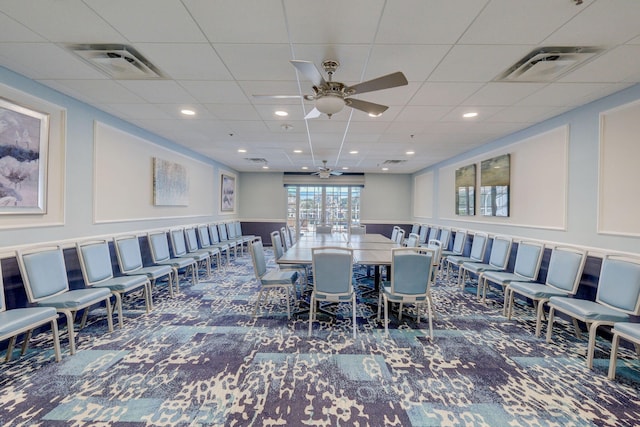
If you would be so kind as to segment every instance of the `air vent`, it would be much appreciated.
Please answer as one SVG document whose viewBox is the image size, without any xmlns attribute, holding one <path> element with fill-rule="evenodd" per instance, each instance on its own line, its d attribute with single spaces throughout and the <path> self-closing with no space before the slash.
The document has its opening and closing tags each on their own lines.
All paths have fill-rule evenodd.
<svg viewBox="0 0 640 427">
<path fill-rule="evenodd" d="M 406 160 L 386 160 L 381 164 L 386 165 L 394 165 L 406 162 Z"/>
<path fill-rule="evenodd" d="M 268 161 L 264 158 L 245 158 L 245 160 L 246 160 L 253 163 L 260 164 L 266 164 L 267 162 Z"/>
<path fill-rule="evenodd" d="M 495 81 L 516 82 L 550 82 L 571 71 L 597 56 L 603 50 L 595 47 L 544 47 L 535 49 L 495 79 Z"/>
<path fill-rule="evenodd" d="M 104 44 L 88 44 L 84 45 L 71 45 L 67 47 L 72 51 L 93 66 L 110 77 L 117 80 L 146 79 L 162 79 L 164 77 L 160 71 L 133 48 L 126 45 Z"/>
</svg>

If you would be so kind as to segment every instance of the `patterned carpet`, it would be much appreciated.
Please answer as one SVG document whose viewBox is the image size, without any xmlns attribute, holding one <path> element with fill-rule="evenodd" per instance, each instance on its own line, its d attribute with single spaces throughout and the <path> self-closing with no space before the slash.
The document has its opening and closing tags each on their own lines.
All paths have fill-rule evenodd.
<svg viewBox="0 0 640 427">
<path fill-rule="evenodd" d="M 511 322 L 502 317 L 501 294 L 485 306 L 475 299 L 475 288 L 464 291 L 440 283 L 432 292 L 438 315 L 433 343 L 427 337 L 428 325 L 404 317 L 400 325 L 392 316 L 389 339 L 384 336 L 384 328 L 374 320 L 376 295 L 358 300 L 358 338 L 352 340 L 347 304 L 338 319 L 321 315 L 311 338 L 307 338 L 307 313 L 302 313 L 287 321 L 282 296 L 274 294 L 257 319 L 251 317 L 257 289 L 248 255 L 234 261 L 228 270 L 196 285 L 186 285 L 174 300 L 161 287 L 155 294 L 155 309 L 147 316 L 139 299 L 127 299 L 125 327 L 107 334 L 105 317 L 89 317 L 94 321 L 79 333 L 78 353 L 70 357 L 65 333 L 62 340 L 63 361 L 55 363 L 49 334 L 37 334 L 27 354 L 0 366 L 0 423 L 4 426 L 473 426 L 621 426 L 640 424 L 640 365 L 632 350 L 622 349 L 616 381 L 606 380 L 610 342 L 599 339 L 594 371 L 585 368 L 586 341 L 575 340 L 567 322 L 558 322 L 553 345 L 535 337 L 533 311 L 520 306 Z M 370 279 L 362 279 L 360 289 L 366 289 Z"/>
</svg>

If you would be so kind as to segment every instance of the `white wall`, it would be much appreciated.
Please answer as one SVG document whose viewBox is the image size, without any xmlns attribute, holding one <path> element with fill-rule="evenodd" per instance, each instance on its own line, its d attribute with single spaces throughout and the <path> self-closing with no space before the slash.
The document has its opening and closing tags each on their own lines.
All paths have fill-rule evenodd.
<svg viewBox="0 0 640 427">
<path fill-rule="evenodd" d="M 242 220 L 247 221 L 284 222 L 286 219 L 286 192 L 283 183 L 283 174 L 274 172 L 270 173 L 249 173 L 245 172 L 241 174 L 241 183 L 239 189 L 239 201 L 240 213 Z"/>
<path fill-rule="evenodd" d="M 598 188 L 605 192 L 610 190 L 603 184 L 611 176 L 600 176 L 600 114 L 640 100 L 640 84 L 561 115 L 416 173 L 414 177 L 418 183 L 422 175 L 433 174 L 434 216 L 433 221 L 424 221 L 453 227 L 470 229 L 577 245 L 604 250 L 640 253 L 640 237 L 634 234 L 638 229 L 616 230 L 616 235 L 598 231 L 599 200 Z M 520 162 L 512 163 L 512 175 L 518 177 L 525 170 L 526 179 L 521 179 L 517 189 L 514 181 L 511 209 L 515 217 L 505 218 L 481 217 L 477 211 L 475 217 L 458 217 L 451 215 L 453 199 L 455 168 L 506 152 L 513 152 L 525 162 L 532 163 L 524 165 Z M 624 205 L 609 202 L 606 207 L 609 217 L 622 208 L 626 210 L 625 220 L 629 220 L 629 212 L 638 212 L 640 208 L 640 198 L 628 197 Z M 553 143 L 554 133 L 563 128 L 568 130 L 567 159 L 559 161 L 557 157 L 563 150 Z M 634 194 L 637 180 L 615 179 L 615 186 L 619 193 Z M 625 168 L 637 170 L 637 156 L 630 155 L 625 160 Z M 621 144 L 637 144 L 637 138 L 628 138 Z M 567 202 L 563 210 L 558 210 L 563 198 Z M 535 166 L 536 174 L 531 175 L 531 164 Z M 566 187 L 561 181 L 566 174 Z M 563 216 L 564 226 L 558 225 Z M 420 223 L 421 219 L 416 215 L 414 219 Z M 528 213 L 523 221 L 522 212 Z M 544 197 L 545 190 L 551 193 Z M 600 199 L 609 200 L 601 195 Z"/>
<path fill-rule="evenodd" d="M 126 232 L 229 219 L 237 216 L 237 210 L 231 215 L 220 215 L 217 209 L 209 209 L 218 205 L 219 170 L 232 170 L 212 160 L 114 117 L 106 113 L 10 71 L 0 67 L 0 85 L 3 97 L 16 100 L 33 98 L 46 107 L 45 111 L 54 113 L 62 118 L 52 130 L 49 171 L 50 178 L 47 201 L 48 213 L 44 215 L 0 215 L 0 242 L 0 252 L 11 253 L 13 247 L 43 242 L 73 241 L 86 236 L 109 235 Z M 124 202 L 119 205 L 121 219 L 117 222 L 95 223 L 94 218 L 94 200 L 99 199 L 105 194 L 95 194 L 102 189 L 94 189 L 94 125 L 96 121 L 116 130 L 130 139 L 137 139 L 154 148 L 147 153 L 141 154 L 135 150 L 125 150 L 120 153 L 121 157 L 133 156 L 134 160 L 150 164 L 153 153 L 172 153 L 183 160 L 185 164 L 196 165 L 193 176 L 208 182 L 202 182 L 202 186 L 194 185 L 190 199 L 199 201 L 181 212 L 168 214 L 164 207 L 153 207 L 151 189 L 152 175 L 139 173 L 134 179 L 147 180 L 137 196 L 145 200 L 145 219 L 141 222 L 139 206 L 133 207 Z M 103 171 L 115 179 L 120 173 L 122 165 L 116 162 L 111 170 Z M 102 185 L 108 185 L 111 179 L 108 175 L 100 177 Z"/>
</svg>

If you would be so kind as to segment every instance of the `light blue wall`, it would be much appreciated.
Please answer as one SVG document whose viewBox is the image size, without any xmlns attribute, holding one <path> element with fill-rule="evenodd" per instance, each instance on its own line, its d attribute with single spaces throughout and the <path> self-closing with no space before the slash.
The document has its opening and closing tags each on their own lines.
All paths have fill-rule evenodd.
<svg viewBox="0 0 640 427">
<path fill-rule="evenodd" d="M 194 218 L 161 218 L 148 220 L 94 225 L 93 220 L 93 165 L 94 121 L 98 121 L 191 158 L 210 164 L 216 169 L 221 168 L 232 171 L 233 170 L 210 159 L 119 119 L 104 112 L 22 76 L 0 67 L 0 83 L 54 104 L 66 110 L 66 124 L 65 219 L 63 226 L 32 227 L 0 230 L 0 248 L 37 242 L 59 241 L 97 235 L 101 235 L 193 223 L 197 221 L 212 221 L 218 218 L 214 211 L 210 217 Z M 220 218 L 224 220 L 232 218 L 226 215 Z M 212 183 L 212 188 L 217 188 L 217 183 Z"/>
<path fill-rule="evenodd" d="M 599 167 L 600 113 L 608 110 L 640 99 L 640 84 L 629 88 L 523 130 L 418 172 L 414 176 L 430 171 L 434 172 L 434 214 L 433 223 L 458 228 L 477 230 L 572 244 L 601 249 L 635 253 L 640 253 L 640 238 L 623 236 L 605 235 L 597 232 Z M 459 221 L 443 220 L 437 216 L 439 195 L 438 174 L 440 169 L 529 138 L 564 125 L 569 125 L 569 160 L 567 227 L 566 231 L 550 230 L 502 225 L 494 221 L 482 223 L 482 218 L 477 216 L 471 221 Z M 539 170 L 542 175 L 545 170 Z"/>
</svg>

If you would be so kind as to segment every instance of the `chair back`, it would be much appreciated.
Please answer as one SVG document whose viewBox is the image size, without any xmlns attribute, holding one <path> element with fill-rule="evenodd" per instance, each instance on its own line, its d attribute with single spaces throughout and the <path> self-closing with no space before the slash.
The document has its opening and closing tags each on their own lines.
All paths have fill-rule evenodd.
<svg viewBox="0 0 640 427">
<path fill-rule="evenodd" d="M 195 252 L 199 250 L 196 228 L 194 227 L 189 227 L 184 229 L 184 237 L 186 245 L 187 252 Z"/>
<path fill-rule="evenodd" d="M 474 236 L 470 253 L 470 259 L 474 262 L 483 262 L 486 250 L 488 239 L 488 235 L 485 233 L 475 233 Z"/>
<path fill-rule="evenodd" d="M 535 281 L 538 275 L 541 264 L 544 251 L 544 245 L 537 243 L 523 241 L 519 243 L 514 268 L 514 274 L 521 276 L 530 280 Z"/>
<path fill-rule="evenodd" d="M 227 234 L 228 238 L 232 240 L 240 236 L 237 236 L 235 226 L 233 222 L 228 222 L 230 223 L 226 223 Z"/>
<path fill-rule="evenodd" d="M 254 268 L 254 272 L 259 283 L 261 283 L 262 277 L 266 274 L 267 270 L 267 266 L 262 241 L 260 237 L 258 237 L 251 241 L 249 245 L 249 249 L 251 254 L 252 262 Z"/>
<path fill-rule="evenodd" d="M 40 301 L 69 291 L 69 287 L 62 247 L 58 246 L 17 252 L 17 257 L 21 274 L 29 303 L 36 303 Z"/>
<path fill-rule="evenodd" d="M 415 233 L 410 233 L 409 236 L 406 241 L 406 247 L 417 247 L 419 243 L 418 244 L 419 235 Z"/>
<path fill-rule="evenodd" d="M 401 229 L 397 226 L 394 226 L 392 231 L 391 238 L 392 241 L 397 241 L 398 230 L 399 231 Z"/>
<path fill-rule="evenodd" d="M 188 255 L 188 246 L 186 238 L 184 229 L 172 229 L 169 234 L 170 235 L 171 247 L 175 256 L 179 257 L 183 256 Z M 197 242 L 196 244 L 196 251 L 197 249 Z"/>
<path fill-rule="evenodd" d="M 439 228 L 437 227 L 431 227 L 429 230 L 429 232 L 427 238 L 427 242 L 433 240 L 437 240 L 438 238 L 439 232 Z"/>
<path fill-rule="evenodd" d="M 218 234 L 220 241 L 223 242 L 229 240 L 229 235 L 228 237 L 226 225 L 223 223 L 219 223 L 218 225 L 217 223 Z"/>
<path fill-rule="evenodd" d="M 423 244 L 427 242 L 428 227 L 425 223 L 425 225 L 421 225 L 419 233 L 419 244 Z"/>
<path fill-rule="evenodd" d="M 640 315 L 640 259 L 622 256 L 612 255 L 606 255 L 603 261 L 599 278 L 597 293 L 596 298 L 596 302 L 631 315 Z"/>
<path fill-rule="evenodd" d="M 441 258 L 443 247 L 442 249 L 442 244 L 439 240 L 433 239 L 428 242 L 426 246 L 423 246 L 423 248 L 429 249 L 433 251 L 432 260 L 434 266 L 438 266 Z"/>
<path fill-rule="evenodd" d="M 451 229 L 449 228 L 444 228 L 444 226 L 441 230 L 440 234 L 438 239 L 441 243 L 443 250 L 448 250 L 451 234 Z"/>
<path fill-rule="evenodd" d="M 405 232 L 403 229 L 398 229 L 396 235 L 395 243 L 402 244 L 404 240 Z"/>
<path fill-rule="evenodd" d="M 281 227 L 280 230 L 282 242 L 284 249 L 287 250 L 292 246 L 292 242 L 290 236 L 286 227 Z"/>
<path fill-rule="evenodd" d="M 420 226 L 421 225 L 417 223 L 413 223 L 412 226 L 410 233 L 412 233 L 419 234 Z"/>
<path fill-rule="evenodd" d="M 200 242 L 200 246 L 203 248 L 207 248 L 211 246 L 212 246 L 210 238 L 209 231 L 208 227 L 205 225 L 199 225 L 197 228 L 198 238 Z"/>
<path fill-rule="evenodd" d="M 489 261 L 488 265 L 502 269 L 506 269 L 508 263 L 511 250 L 512 240 L 510 237 L 502 236 L 495 236 L 494 238 Z"/>
<path fill-rule="evenodd" d="M 108 243 L 106 240 L 95 240 L 86 242 L 78 242 L 76 246 L 82 273 L 86 286 L 90 286 L 113 278 L 113 271 Z"/>
<path fill-rule="evenodd" d="M 570 248 L 553 247 L 547 273 L 546 285 L 562 290 L 572 295 L 576 293 L 579 285 L 586 259 L 586 251 Z"/>
<path fill-rule="evenodd" d="M 218 225 L 216 224 L 209 224 L 208 228 L 209 232 L 210 240 L 212 244 L 217 244 L 221 242 L 221 240 L 219 234 Z"/>
<path fill-rule="evenodd" d="M 275 261 L 281 258 L 284 254 L 284 249 L 282 244 L 281 235 L 279 231 L 276 230 L 270 233 L 272 246 L 273 248 Z"/>
<path fill-rule="evenodd" d="M 120 270 L 124 274 L 128 274 L 140 269 L 143 267 L 142 255 L 140 250 L 139 241 L 137 236 L 122 236 L 114 238 L 114 246 L 116 250 L 116 254 Z"/>
<path fill-rule="evenodd" d="M 1 264 L 0 267 L 0 312 L 4 312 L 7 309 L 5 300 L 4 291 L 3 279 L 2 277 Z"/>
<path fill-rule="evenodd" d="M 318 247 L 312 249 L 312 267 L 314 282 L 314 291 L 317 296 L 324 294 L 329 294 L 339 297 L 350 297 L 353 291 L 352 283 L 353 267 L 353 250 L 349 248 L 335 247 Z"/>
<path fill-rule="evenodd" d="M 391 292 L 395 294 L 410 295 L 425 295 L 428 291 L 431 277 L 432 257 L 430 253 L 421 252 L 421 248 L 393 248 L 392 254 Z"/>
<path fill-rule="evenodd" d="M 290 238 L 293 244 L 295 244 L 297 240 L 297 235 L 295 229 L 295 228 L 290 225 L 288 225 L 287 228 Z"/>
<path fill-rule="evenodd" d="M 235 221 L 233 224 L 235 228 L 235 236 L 240 237 L 243 235 L 240 221 Z"/>
<path fill-rule="evenodd" d="M 456 231 L 453 243 L 452 252 L 455 255 L 461 256 L 463 253 L 465 248 L 467 236 L 466 230 L 456 230 Z"/>
<path fill-rule="evenodd" d="M 166 232 L 153 232 L 148 234 L 148 240 L 150 248 L 151 255 L 154 263 L 162 262 L 166 261 L 170 259 L 170 252 Z"/>
</svg>

